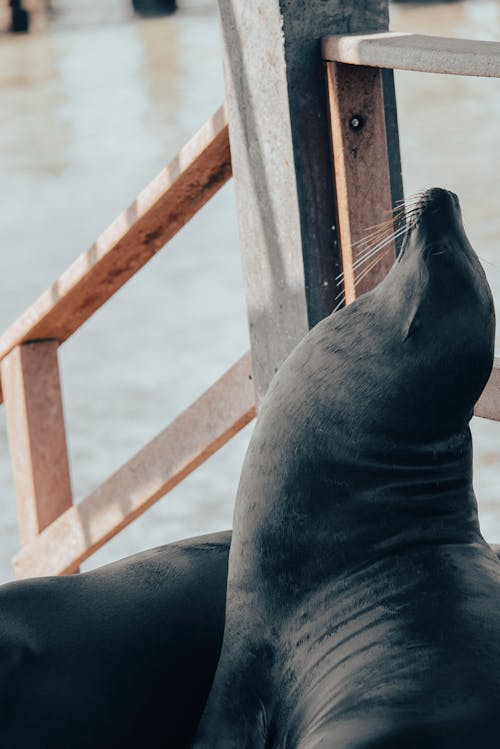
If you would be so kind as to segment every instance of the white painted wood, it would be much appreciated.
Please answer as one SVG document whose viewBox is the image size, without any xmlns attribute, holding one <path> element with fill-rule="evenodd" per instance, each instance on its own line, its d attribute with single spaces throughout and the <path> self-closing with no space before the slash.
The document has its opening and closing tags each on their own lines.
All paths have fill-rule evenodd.
<svg viewBox="0 0 500 749">
<path fill-rule="evenodd" d="M 500 77 L 500 42 L 480 41 L 396 32 L 359 35 L 341 35 L 325 37 L 322 41 L 322 53 L 325 60 L 350 64 L 444 74 L 484 77 Z"/>
</svg>

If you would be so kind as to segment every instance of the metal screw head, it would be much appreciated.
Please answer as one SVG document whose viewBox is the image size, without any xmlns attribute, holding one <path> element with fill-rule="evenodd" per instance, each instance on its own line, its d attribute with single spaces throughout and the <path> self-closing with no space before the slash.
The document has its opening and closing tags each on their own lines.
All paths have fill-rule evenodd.
<svg viewBox="0 0 500 749">
<path fill-rule="evenodd" d="M 350 120 L 349 121 L 349 125 L 350 129 L 355 130 L 359 130 L 363 127 L 364 123 L 364 119 L 362 115 L 358 114 L 351 116 Z"/>
</svg>

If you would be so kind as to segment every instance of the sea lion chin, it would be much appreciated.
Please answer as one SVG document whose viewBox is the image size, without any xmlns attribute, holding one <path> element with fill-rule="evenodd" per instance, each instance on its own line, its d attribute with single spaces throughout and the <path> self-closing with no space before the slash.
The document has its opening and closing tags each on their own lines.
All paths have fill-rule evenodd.
<svg viewBox="0 0 500 749">
<path fill-rule="evenodd" d="M 494 321 L 493 299 L 483 271 L 463 228 L 457 196 L 438 188 L 427 191 L 408 215 L 408 226 L 402 250 L 390 273 L 376 289 L 319 323 L 299 344 L 276 374 L 264 401 L 244 463 L 236 504 L 229 570 L 225 631 L 221 657 L 195 748 L 260 747 L 363 749 L 370 747 L 438 747 L 446 749 L 497 745 L 500 728 L 500 564 L 480 534 L 472 480 L 471 440 L 468 422 L 493 365 Z"/>
</svg>

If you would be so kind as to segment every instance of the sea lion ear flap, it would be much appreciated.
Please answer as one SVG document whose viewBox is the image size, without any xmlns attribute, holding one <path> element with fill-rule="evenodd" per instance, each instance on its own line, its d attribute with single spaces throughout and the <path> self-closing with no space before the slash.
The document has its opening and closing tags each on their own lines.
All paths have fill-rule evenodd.
<svg viewBox="0 0 500 749">
<path fill-rule="evenodd" d="M 408 307 L 404 312 L 402 333 L 404 342 L 419 328 L 420 320 L 420 312 L 424 302 L 429 279 L 429 273 L 427 268 L 424 264 L 414 286 L 411 292 L 411 298 Z"/>
<path fill-rule="evenodd" d="M 403 324 L 403 341 L 405 341 L 416 331 L 419 326 L 419 319 L 418 313 L 420 306 L 419 300 L 414 300 L 410 308 L 407 313 L 406 317 Z"/>
</svg>

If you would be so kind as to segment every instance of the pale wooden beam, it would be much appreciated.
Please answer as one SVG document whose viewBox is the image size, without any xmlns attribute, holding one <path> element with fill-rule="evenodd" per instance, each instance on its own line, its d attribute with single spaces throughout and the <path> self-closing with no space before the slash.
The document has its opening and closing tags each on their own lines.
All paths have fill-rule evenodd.
<svg viewBox="0 0 500 749">
<path fill-rule="evenodd" d="M 395 252 L 394 242 L 390 242 L 375 256 L 360 265 L 360 259 L 370 246 L 374 246 L 378 235 L 368 244 L 360 243 L 383 221 L 391 218 L 392 200 L 384 105 L 383 85 L 381 71 L 374 68 L 350 66 L 339 63 L 326 63 L 327 71 L 331 134 L 337 201 L 337 209 L 345 300 L 347 304 L 382 280 L 394 262 Z M 379 236 L 390 234 L 389 228 Z"/>
<path fill-rule="evenodd" d="M 30 544 L 41 532 L 72 505 L 72 497 L 57 355 L 57 341 L 42 341 L 16 346 L 1 364 L 1 375 L 7 413 L 7 421 L 21 540 L 22 545 Z"/>
<path fill-rule="evenodd" d="M 69 509 L 29 545 L 21 549 L 13 561 L 16 576 L 21 578 L 51 574 L 62 574 L 76 566 L 137 517 L 202 463 L 255 417 L 255 396 L 252 379 L 250 354 L 246 354 L 196 401 L 113 475 L 99 488 L 78 504 Z"/>
<path fill-rule="evenodd" d="M 275 371 L 308 329 L 334 308 L 336 291 L 335 278 L 338 272 L 337 239 L 334 192 L 329 155 L 329 135 L 324 73 L 320 50 L 320 38 L 326 34 L 367 29 L 387 29 L 388 7 L 386 0 L 363 0 L 348 4 L 341 0 L 309 0 L 305 3 L 280 0 L 219 0 L 231 148 L 245 277 L 253 363 L 258 399 L 262 398 Z"/>
<path fill-rule="evenodd" d="M 434 73 L 484 77 L 500 77 L 500 43 L 414 34 L 399 32 L 388 33 L 341 35 L 324 38 L 322 42 L 323 59 L 355 65 L 359 65 Z"/>
<path fill-rule="evenodd" d="M 474 410 L 475 415 L 487 419 L 500 421 L 500 357 L 495 357 L 493 370 L 486 386 Z"/>
<path fill-rule="evenodd" d="M 15 346 L 28 340 L 54 339 L 62 343 L 71 335 L 127 281 L 160 250 L 231 177 L 231 164 L 226 116 L 222 107 L 201 129 L 169 165 L 150 183 L 129 208 L 116 219 L 89 250 L 79 257 L 42 296 L 32 304 L 6 331 L 0 338 L 0 359 L 4 358 Z"/>
</svg>

